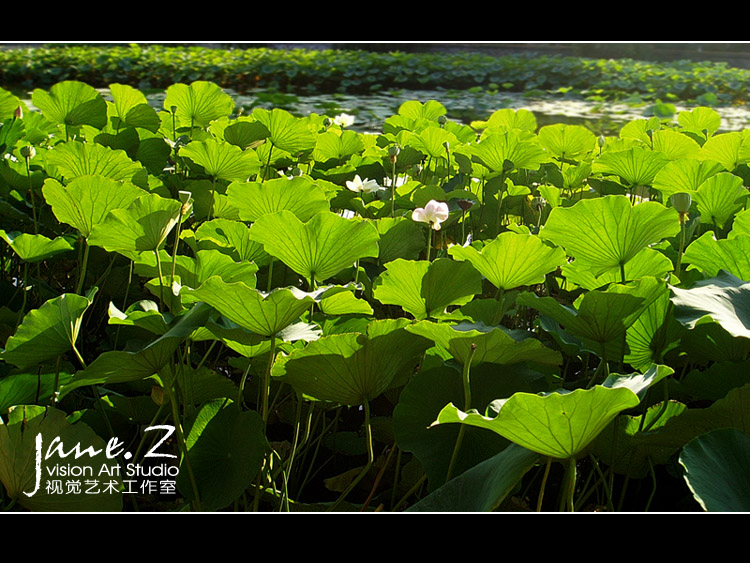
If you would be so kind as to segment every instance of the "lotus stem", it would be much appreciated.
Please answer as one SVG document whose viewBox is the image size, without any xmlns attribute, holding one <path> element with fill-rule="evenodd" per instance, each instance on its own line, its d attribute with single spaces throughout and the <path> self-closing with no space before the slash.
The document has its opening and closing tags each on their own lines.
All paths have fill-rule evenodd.
<svg viewBox="0 0 750 563">
<path fill-rule="evenodd" d="M 366 437 L 368 460 L 366 464 L 357 476 L 343 492 L 331 507 L 329 507 L 328 512 L 334 512 L 348 495 L 356 486 L 363 477 L 368 473 L 374 462 L 374 456 L 369 401 L 365 400 L 363 405 L 365 418 L 364 422 Z"/>
<path fill-rule="evenodd" d="M 550 471 L 552 462 L 552 458 L 548 457 L 543 476 L 538 499 L 537 500 L 537 504 L 536 511 L 541 512 L 546 485 L 547 481 Z"/>
<path fill-rule="evenodd" d="M 87 240 L 88 239 L 84 239 L 84 250 L 82 263 L 79 272 L 79 278 L 77 284 L 75 294 L 81 294 L 84 286 L 87 268 L 88 259 L 90 250 Z"/>
<path fill-rule="evenodd" d="M 574 512 L 574 499 L 575 485 L 577 473 L 576 468 L 576 458 L 573 456 L 566 461 L 565 473 L 563 479 L 563 492 L 561 500 L 560 511 Z"/>
<path fill-rule="evenodd" d="M 471 397 L 470 374 L 471 366 L 477 347 L 475 343 L 472 343 L 470 352 L 463 365 L 462 378 L 464 394 L 464 411 L 468 411 L 471 407 Z M 462 423 L 459 426 L 459 432 L 446 475 L 445 481 L 446 483 L 451 479 L 466 430 L 467 425 Z"/>
</svg>

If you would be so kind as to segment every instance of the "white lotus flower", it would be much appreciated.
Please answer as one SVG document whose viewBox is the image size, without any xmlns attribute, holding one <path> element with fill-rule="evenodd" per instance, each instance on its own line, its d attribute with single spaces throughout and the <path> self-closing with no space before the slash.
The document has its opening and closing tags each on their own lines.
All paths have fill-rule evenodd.
<svg viewBox="0 0 750 563">
<path fill-rule="evenodd" d="M 354 116 L 345 113 L 341 113 L 334 118 L 333 122 L 338 125 L 342 127 L 347 127 L 353 124 L 355 119 Z"/>
<path fill-rule="evenodd" d="M 366 178 L 363 181 L 358 174 L 352 181 L 346 181 L 346 185 L 348 189 L 354 192 L 365 193 L 374 193 L 385 188 L 379 186 L 376 180 L 370 180 Z"/>
<path fill-rule="evenodd" d="M 441 202 L 434 200 L 430 200 L 424 208 L 418 208 L 413 211 L 412 218 L 414 221 L 423 222 L 430 224 L 431 228 L 435 230 L 440 230 L 441 226 L 441 223 L 448 219 L 449 215 L 449 210 L 448 206 L 445 202 Z"/>
</svg>

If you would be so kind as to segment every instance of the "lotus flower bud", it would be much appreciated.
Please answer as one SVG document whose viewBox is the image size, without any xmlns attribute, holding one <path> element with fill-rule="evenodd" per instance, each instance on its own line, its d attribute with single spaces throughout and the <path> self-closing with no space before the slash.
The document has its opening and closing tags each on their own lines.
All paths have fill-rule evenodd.
<svg viewBox="0 0 750 563">
<path fill-rule="evenodd" d="M 22 106 L 18 106 L 14 112 L 14 117 L 19 119 L 23 118 L 23 113 Z"/>
<path fill-rule="evenodd" d="M 671 201 L 674 208 L 681 214 L 685 214 L 689 212 L 692 203 L 692 199 L 689 193 L 682 192 L 680 193 L 676 193 L 671 196 Z"/>
<path fill-rule="evenodd" d="M 152 386 L 151 393 L 151 397 L 155 404 L 162 406 L 168 402 L 168 397 L 166 397 L 165 392 L 163 388 L 155 385 L 156 386 Z"/>
<path fill-rule="evenodd" d="M 22 157 L 26 159 L 32 159 L 36 155 L 36 151 L 34 147 L 30 145 L 25 145 L 20 148 L 19 151 Z"/>
</svg>

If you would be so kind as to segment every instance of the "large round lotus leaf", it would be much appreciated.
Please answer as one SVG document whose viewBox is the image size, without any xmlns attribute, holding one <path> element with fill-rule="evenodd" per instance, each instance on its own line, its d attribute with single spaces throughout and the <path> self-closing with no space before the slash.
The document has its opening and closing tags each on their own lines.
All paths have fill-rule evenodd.
<svg viewBox="0 0 750 563">
<path fill-rule="evenodd" d="M 109 459 L 106 454 L 106 443 L 90 427 L 81 422 L 70 424 L 66 419 L 66 414 L 54 408 L 35 406 L 18 406 L 11 409 L 8 415 L 8 423 L 0 426 L 0 479 L 5 487 L 6 495 L 28 510 L 35 512 L 106 512 L 122 510 L 122 483 L 117 459 Z M 63 445 L 63 451 L 67 454 L 77 443 L 84 454 L 78 458 L 74 455 L 61 456 L 53 441 L 58 438 Z M 70 467 L 70 475 L 80 474 L 85 477 L 67 477 L 50 474 L 58 469 Z M 74 479 L 80 481 L 80 487 L 71 489 L 66 484 Z M 85 480 L 97 481 L 96 490 L 84 483 Z M 40 435 L 41 441 L 39 454 L 37 442 Z M 37 460 L 41 461 L 38 474 L 36 466 Z"/>
<path fill-rule="evenodd" d="M 338 161 L 344 161 L 352 155 L 361 153 L 364 149 L 364 145 L 360 134 L 351 130 L 341 130 L 331 129 L 318 135 L 312 157 L 315 161 L 325 162 L 332 159 Z"/>
<path fill-rule="evenodd" d="M 83 370 L 77 371 L 70 383 L 61 388 L 61 395 L 83 386 L 106 383 L 110 384 L 142 380 L 160 372 L 164 366 L 171 363 L 178 346 L 196 330 L 205 325 L 211 312 L 211 308 L 202 304 L 198 304 L 171 321 L 169 330 L 150 343 L 135 351 L 116 350 L 103 352 Z"/>
<path fill-rule="evenodd" d="M 629 149 L 609 152 L 605 152 L 593 162 L 592 169 L 593 174 L 603 173 L 616 175 L 620 177 L 629 185 L 636 186 L 650 185 L 659 171 L 664 167 L 669 160 L 664 154 L 645 148 L 637 146 Z"/>
<path fill-rule="evenodd" d="M 4 120 L 7 118 L 13 118 L 16 111 L 19 107 L 23 107 L 21 100 L 10 92 L 4 89 L 0 88 L 0 117 Z"/>
<path fill-rule="evenodd" d="M 516 110 L 509 108 L 503 108 L 492 113 L 486 123 L 487 128 L 498 127 L 508 129 L 518 129 L 523 131 L 534 132 L 537 128 L 537 121 L 535 115 L 530 111 L 526 109 L 520 109 Z"/>
<path fill-rule="evenodd" d="M 678 460 L 685 470 L 684 479 L 703 509 L 709 512 L 747 512 L 750 508 L 750 474 L 747 470 L 750 465 L 750 436 L 735 428 L 726 428 L 713 431 L 695 438 L 685 445 Z"/>
<path fill-rule="evenodd" d="M 490 512 L 496 509 L 516 488 L 524 475 L 538 463 L 540 455 L 515 444 L 511 444 L 498 454 L 478 464 L 444 485 L 408 508 L 408 512 Z"/>
<path fill-rule="evenodd" d="M 739 211 L 744 209 L 748 196 L 748 192 L 744 186 L 743 178 L 727 172 L 721 172 L 711 177 L 704 182 L 693 195 L 696 201 L 698 210 L 701 214 L 701 223 L 708 224 L 714 224 L 721 228 Z"/>
<path fill-rule="evenodd" d="M 317 213 L 330 210 L 330 206 L 325 191 L 320 187 L 308 176 L 290 178 L 285 177 L 269 180 L 265 182 L 232 182 L 227 189 L 227 196 L 230 204 L 237 209 L 241 221 L 253 222 L 262 216 L 284 210 L 290 211 L 300 220 L 305 222 L 311 219 Z"/>
<path fill-rule="evenodd" d="M 678 113 L 678 123 L 683 130 L 698 133 L 702 136 L 711 136 L 721 128 L 721 115 L 716 110 L 706 107 L 699 107 L 689 111 L 685 110 Z"/>
<path fill-rule="evenodd" d="M 211 121 L 227 116 L 234 111 L 234 100 L 215 83 L 204 81 L 196 81 L 188 85 L 180 83 L 171 85 L 167 88 L 163 106 L 169 113 L 174 106 L 176 110 L 176 115 L 181 126 L 189 127 L 207 127 Z"/>
<path fill-rule="evenodd" d="M 150 131 L 154 133 L 158 131 L 161 121 L 154 108 L 150 106 L 147 99 L 143 93 L 129 85 L 119 84 L 110 84 L 109 88 L 113 98 L 113 103 L 116 115 L 120 121 L 120 126 L 142 128 Z"/>
<path fill-rule="evenodd" d="M 111 210 L 104 220 L 93 227 L 89 240 L 90 245 L 102 247 L 111 252 L 117 252 L 132 258 L 137 252 L 156 251 L 164 244 L 169 233 L 176 226 L 181 214 L 182 206 L 181 201 L 164 198 L 156 194 L 145 194 L 134 201 L 126 208 L 120 208 Z"/>
<path fill-rule="evenodd" d="M 588 342 L 598 354 L 602 353 L 607 343 L 620 341 L 624 333 L 649 306 L 655 300 L 663 293 L 665 283 L 655 278 L 648 277 L 626 285 L 612 285 L 606 291 L 594 290 L 586 293 L 576 302 L 577 308 L 565 306 L 552 297 L 539 297 L 529 292 L 519 295 L 516 300 L 517 304 L 529 306 L 552 318 L 563 326 L 566 332 Z"/>
<path fill-rule="evenodd" d="M 378 256 L 378 232 L 372 223 L 362 220 L 348 219 L 329 211 L 318 213 L 307 222 L 303 222 L 293 213 L 286 210 L 262 216 L 251 227 L 251 239 L 262 244 L 267 253 L 280 260 L 290 268 L 310 281 L 320 282 L 334 276 L 344 269 L 350 267 L 360 258 Z"/>
<path fill-rule="evenodd" d="M 74 250 L 75 248 L 71 242 L 63 237 L 57 237 L 52 239 L 40 234 L 32 234 L 15 231 L 11 232 L 6 232 L 0 229 L 0 235 L 19 257 L 26 262 L 32 263 L 42 261 L 58 254 Z"/>
<path fill-rule="evenodd" d="M 230 181 L 239 180 L 244 180 L 260 171 L 260 162 L 256 152 L 252 150 L 243 150 L 235 145 L 215 139 L 211 138 L 202 141 L 192 141 L 178 151 L 180 157 L 189 159 L 203 168 L 208 175 L 214 178 Z"/>
<path fill-rule="evenodd" d="M 93 299 L 75 294 L 63 294 L 45 302 L 42 306 L 27 313 L 14 335 L 8 338 L 1 356 L 3 360 L 22 368 L 36 365 L 56 358 L 60 355 L 72 350 L 80 331 L 83 316 Z"/>
<path fill-rule="evenodd" d="M 264 293 L 240 281 L 231 283 L 224 281 L 220 276 L 211 276 L 196 289 L 183 288 L 182 290 L 198 300 L 205 302 L 231 321 L 252 332 L 269 337 L 277 334 L 284 328 L 296 321 L 304 311 L 309 309 L 310 305 L 315 302 L 315 298 L 308 294 L 288 288 L 278 288 L 268 293 Z"/>
<path fill-rule="evenodd" d="M 383 319 L 370 322 L 365 333 L 345 333 L 326 336 L 310 343 L 303 349 L 295 349 L 287 356 L 278 356 L 272 370 L 272 375 L 290 384 L 298 392 L 318 400 L 335 402 L 347 405 L 359 405 L 375 398 L 391 387 L 403 383 L 416 367 L 423 352 L 431 345 L 430 341 L 405 329 L 409 322 L 405 319 Z"/>
<path fill-rule="evenodd" d="M 45 159 L 46 167 L 54 176 L 61 175 L 67 183 L 80 176 L 95 175 L 104 176 L 119 181 L 130 181 L 140 186 L 147 176 L 147 171 L 141 164 L 133 161 L 124 150 L 112 149 L 97 143 L 85 143 L 73 140 L 56 145 L 54 150 L 45 152 Z"/>
<path fill-rule="evenodd" d="M 455 305 L 459 306 L 468 303 L 476 295 L 482 292 L 482 281 L 480 273 L 468 262 L 460 262 L 445 258 L 441 258 L 433 261 L 411 261 L 398 259 L 386 264 L 386 271 L 373 283 L 373 297 L 384 304 L 398 305 L 418 320 L 444 316 L 448 306 Z"/>
<path fill-rule="evenodd" d="M 198 250 L 217 250 L 232 257 L 236 261 L 252 261 L 260 265 L 268 258 L 261 244 L 251 240 L 248 226 L 243 222 L 220 218 L 201 223 L 194 233 Z"/>
<path fill-rule="evenodd" d="M 448 159 L 448 153 L 447 148 L 454 147 L 459 145 L 457 137 L 452 133 L 440 127 L 436 124 L 431 124 L 408 138 L 406 144 L 429 157 L 439 159 Z"/>
<path fill-rule="evenodd" d="M 716 277 L 697 282 L 691 289 L 682 289 L 670 286 L 673 293 L 672 301 L 675 307 L 675 316 L 682 324 L 691 329 L 701 322 L 705 317 L 709 317 L 716 322 L 731 335 L 737 337 L 750 338 L 750 284 L 722 270 Z"/>
<path fill-rule="evenodd" d="M 549 156 L 536 138 L 528 136 L 517 130 L 510 130 L 502 132 L 491 132 L 478 143 L 469 147 L 472 158 L 492 171 L 499 172 L 507 170 L 507 162 L 512 163 L 514 169 L 538 170 L 542 163 L 549 161 Z"/>
<path fill-rule="evenodd" d="M 667 157 L 670 161 L 697 156 L 701 147 L 696 141 L 687 135 L 680 132 L 668 129 L 663 129 L 654 132 L 652 137 L 653 141 L 653 150 L 658 152 Z"/>
<path fill-rule="evenodd" d="M 420 224 L 405 217 L 384 217 L 373 221 L 380 235 L 378 260 L 380 264 L 385 264 L 399 258 L 407 260 L 417 260 L 424 247 L 424 232 Z"/>
<path fill-rule="evenodd" d="M 436 423 L 440 424 L 457 422 L 490 429 L 525 448 L 554 458 L 565 459 L 577 456 L 621 411 L 635 407 L 640 401 L 631 389 L 596 386 L 590 389 L 577 389 L 571 392 L 553 392 L 545 395 L 516 392 L 502 404 L 496 417 L 492 418 L 476 413 L 466 413 L 449 404 L 439 414 Z"/>
<path fill-rule="evenodd" d="M 94 176 L 88 175 L 75 178 L 65 186 L 56 180 L 51 178 L 46 180 L 42 190 L 44 197 L 58 220 L 76 228 L 85 239 L 89 236 L 94 226 L 102 222 L 108 213 L 113 209 L 126 208 L 139 197 L 148 193 L 127 181 L 118 181 L 102 176 Z"/>
<path fill-rule="evenodd" d="M 706 141 L 698 155 L 701 160 L 712 160 L 721 164 L 727 171 L 732 172 L 741 164 L 748 162 L 750 155 L 746 148 L 743 150 L 745 136 L 741 132 L 733 131 L 713 136 Z"/>
<path fill-rule="evenodd" d="M 538 133 L 539 141 L 554 157 L 562 159 L 580 159 L 593 151 L 597 143 L 596 137 L 590 130 L 583 126 L 579 125 L 561 124 L 548 125 L 541 128 Z"/>
<path fill-rule="evenodd" d="M 398 114 L 413 119 L 419 119 L 436 120 L 442 115 L 446 114 L 447 111 L 444 105 L 439 102 L 434 100 L 430 100 L 424 103 L 414 100 L 410 100 L 401 104 L 398 110 Z"/>
<path fill-rule="evenodd" d="M 419 460 L 427 473 L 429 490 L 434 490 L 444 483 L 460 429 L 458 425 L 447 425 L 430 426 L 442 408 L 449 403 L 464 404 L 464 392 L 461 373 L 452 367 L 443 364 L 436 367 L 421 371 L 412 378 L 400 393 L 398 402 L 393 413 L 393 430 L 398 446 L 404 451 L 413 453 Z M 509 396 L 517 391 L 536 392 L 545 388 L 543 375 L 530 371 L 524 366 L 502 366 L 487 364 L 472 368 L 470 381 L 472 405 L 482 411 L 499 396 Z M 452 476 L 456 477 L 478 463 L 491 457 L 508 445 L 508 441 L 495 433 L 482 428 L 466 427 L 461 447 Z"/>
<path fill-rule="evenodd" d="M 198 413 L 186 438 L 187 458 L 181 465 L 177 485 L 181 493 L 191 500 L 195 500 L 194 491 L 187 466 L 189 462 L 198 492 L 201 511 L 215 511 L 226 507 L 236 499 L 251 485 L 262 465 L 268 447 L 261 418 L 256 411 L 242 411 L 230 401 L 216 400 L 205 404 Z"/>
<path fill-rule="evenodd" d="M 665 278 L 666 274 L 674 270 L 674 264 L 667 255 L 653 248 L 645 247 L 624 265 L 624 278 L 626 282 L 636 280 L 648 276 L 652 277 Z M 612 267 L 595 276 L 586 262 L 575 260 L 562 266 L 562 274 L 566 280 L 587 290 L 602 288 L 612 283 L 621 283 L 623 271 L 618 267 Z"/>
<path fill-rule="evenodd" d="M 571 207 L 557 207 L 552 210 L 544 227 L 539 233 L 541 238 L 561 247 L 571 256 L 586 263 L 596 277 L 610 268 L 620 267 L 632 259 L 642 250 L 650 245 L 677 234 L 680 229 L 678 212 L 657 202 L 644 202 L 633 206 L 627 196 L 611 195 L 598 198 L 580 201 Z"/>
<path fill-rule="evenodd" d="M 679 193 L 693 193 L 710 177 L 724 170 L 723 166 L 717 162 L 709 160 L 699 160 L 693 157 L 689 157 L 668 162 L 657 174 L 651 186 L 662 194 L 663 201 L 667 201 L 672 194 Z"/>
<path fill-rule="evenodd" d="M 486 362 L 501 364 L 512 364 L 522 362 L 535 362 L 554 365 L 559 365 L 562 359 L 559 353 L 544 346 L 539 340 L 532 338 L 517 340 L 501 328 L 485 326 L 481 324 L 461 323 L 454 325 L 436 323 L 429 321 L 421 321 L 407 327 L 409 331 L 430 339 L 444 348 L 461 364 L 465 364 L 471 355 L 471 366 Z M 476 347 L 472 354 L 472 346 Z"/>
<path fill-rule="evenodd" d="M 729 239 L 716 239 L 713 231 L 708 231 L 692 242 L 687 248 L 683 256 L 683 261 L 697 268 L 707 277 L 714 277 L 722 270 L 729 272 L 741 279 L 750 281 L 750 234 L 741 234 Z"/>
<path fill-rule="evenodd" d="M 519 287 L 543 283 L 546 275 L 566 263 L 566 255 L 562 249 L 544 244 L 537 235 L 515 233 L 510 231 L 501 234 L 486 245 L 479 251 L 471 245 L 466 247 L 455 245 L 449 248 L 449 254 L 456 259 L 470 261 L 475 268 L 497 288 L 508 290 Z"/>
<path fill-rule="evenodd" d="M 280 108 L 274 108 L 270 110 L 263 108 L 255 108 L 251 116 L 264 125 L 269 132 L 268 138 L 274 147 L 293 154 L 313 149 L 315 145 L 315 138 L 303 120 Z"/>
<path fill-rule="evenodd" d="M 52 86 L 49 91 L 37 89 L 32 92 L 32 102 L 42 113 L 46 118 L 55 123 L 68 126 L 75 126 L 88 125 L 100 129 L 106 125 L 107 119 L 107 108 L 106 103 L 97 90 L 88 84 L 72 80 L 58 83 Z"/>
</svg>

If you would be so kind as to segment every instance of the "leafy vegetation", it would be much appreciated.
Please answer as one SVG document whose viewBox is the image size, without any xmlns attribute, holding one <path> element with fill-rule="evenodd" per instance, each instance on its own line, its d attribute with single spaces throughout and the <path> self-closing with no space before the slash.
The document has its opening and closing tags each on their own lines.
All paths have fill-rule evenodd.
<svg viewBox="0 0 750 563">
<path fill-rule="evenodd" d="M 439 102 L 410 100 L 374 134 L 354 133 L 346 116 L 294 115 L 276 107 L 238 116 L 231 98 L 214 82 L 175 83 L 167 88 L 163 111 L 151 108 L 137 87 L 110 83 L 111 102 L 86 82 L 67 80 L 33 91 L 33 113 L 11 92 L 0 89 L 0 210 L 2 214 L 0 401 L 0 478 L 4 510 L 395 511 L 747 510 L 748 357 L 749 213 L 747 132 L 719 133 L 717 112 L 706 107 L 680 113 L 674 123 L 657 117 L 629 122 L 613 137 L 598 137 L 580 125 L 538 125 L 531 111 L 502 109 L 468 126 L 451 120 Z M 106 474 L 110 490 L 91 495 L 73 483 Z M 144 488 L 156 471 L 171 490 Z M 148 472 L 126 480 L 128 463 Z"/>
<path fill-rule="evenodd" d="M 583 58 L 529 54 L 498 57 L 475 52 L 442 54 L 343 50 L 278 50 L 267 48 L 219 49 L 197 46 L 60 44 L 37 48 L 0 50 L 0 82 L 7 88 L 48 88 L 59 81 L 78 80 L 98 88 L 113 83 L 126 84 L 139 88 L 165 88 L 176 82 L 211 81 L 241 93 L 260 88 L 278 92 L 301 93 L 366 93 L 390 89 L 482 89 L 521 92 L 548 91 L 609 100 L 636 95 L 648 100 L 671 102 L 678 100 L 698 101 L 701 105 L 744 103 L 750 76 L 750 71 L 731 67 L 723 63 L 681 61 L 662 63 L 627 59 Z"/>
</svg>

